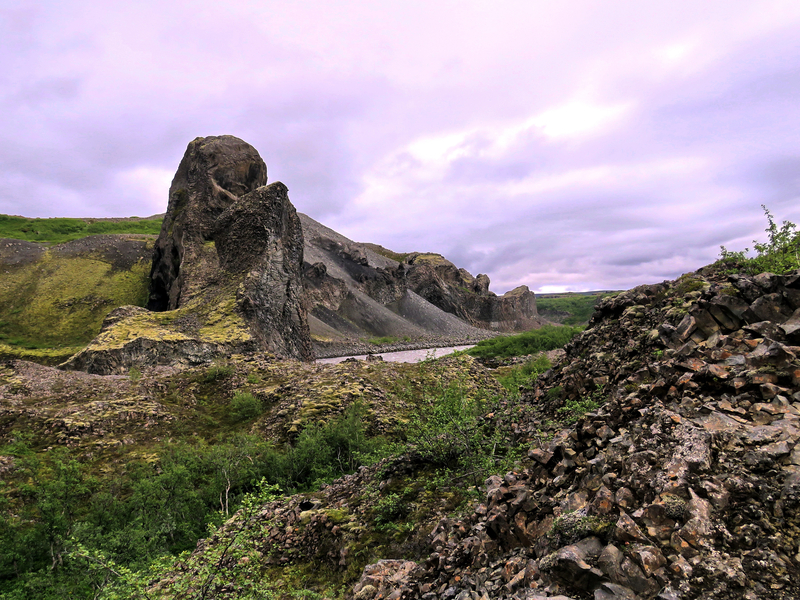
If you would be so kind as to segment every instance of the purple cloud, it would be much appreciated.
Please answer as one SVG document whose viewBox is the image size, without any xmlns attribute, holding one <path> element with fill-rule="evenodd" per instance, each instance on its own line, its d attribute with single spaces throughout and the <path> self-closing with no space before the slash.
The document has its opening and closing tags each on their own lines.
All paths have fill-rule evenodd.
<svg viewBox="0 0 800 600">
<path fill-rule="evenodd" d="M 800 6 L 762 2 L 690 3 L 685 1 L 569 6 L 543 1 L 489 4 L 454 2 L 361 3 L 344 7 L 317 2 L 217 3 L 203 1 L 117 5 L 93 1 L 48 3 L 18 0 L 0 10 L 0 212 L 33 216 L 145 216 L 165 210 L 169 183 L 188 142 L 198 136 L 231 133 L 253 144 L 267 161 L 270 181 L 284 181 L 297 208 L 355 240 L 375 242 L 399 251 L 437 251 L 474 273 L 487 272 L 498 294 L 523 283 L 535 289 L 621 289 L 678 275 L 714 260 L 721 244 L 738 249 L 764 233 L 763 202 L 781 219 L 800 220 L 797 136 L 799 125 Z"/>
</svg>

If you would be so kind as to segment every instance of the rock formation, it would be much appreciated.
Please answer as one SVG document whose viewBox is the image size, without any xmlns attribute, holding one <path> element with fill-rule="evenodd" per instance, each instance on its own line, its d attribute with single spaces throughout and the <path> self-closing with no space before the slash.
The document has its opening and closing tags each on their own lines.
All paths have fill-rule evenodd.
<svg viewBox="0 0 800 600">
<path fill-rule="evenodd" d="M 413 253 L 404 258 L 405 278 L 410 289 L 436 306 L 463 319 L 474 326 L 501 332 L 515 332 L 528 330 L 543 325 L 543 320 L 538 317 L 534 293 L 525 286 L 521 286 L 499 297 L 488 289 L 490 282 L 489 277 L 483 273 L 475 277 L 464 269 L 460 269 L 441 255 Z"/>
<path fill-rule="evenodd" d="M 233 136 L 198 138 L 190 142 L 170 188 L 168 209 L 154 249 L 148 307 L 152 312 L 128 309 L 125 318 L 112 317 L 104 324 L 103 331 L 87 348 L 64 364 L 65 368 L 84 369 L 97 373 L 121 372 L 132 366 L 181 362 L 194 365 L 231 352 L 263 350 L 285 357 L 311 360 L 313 356 L 302 290 L 303 238 L 299 218 L 288 197 L 286 186 L 278 182 L 267 185 L 266 165 L 252 146 Z"/>
<path fill-rule="evenodd" d="M 486 479 L 483 498 L 464 518 L 443 517 L 430 531 L 421 560 L 380 560 L 366 567 L 348 597 L 359 599 L 552 600 L 599 600 L 780 599 L 800 597 L 800 348 L 800 272 L 789 275 L 729 276 L 709 268 L 671 282 L 639 287 L 602 301 L 588 329 L 567 346 L 565 358 L 523 394 L 523 410 L 514 417 L 521 439 L 527 439 L 528 459 L 515 470 Z M 359 492 L 402 488 L 401 473 L 415 469 L 412 458 L 362 469 L 323 488 L 310 499 L 300 495 L 263 506 L 253 527 L 264 534 L 262 539 L 266 564 L 311 558 L 328 570 L 347 569 L 351 549 L 370 513 Z M 233 521 L 211 542 L 222 545 L 243 526 Z"/>
<path fill-rule="evenodd" d="M 218 229 L 216 222 L 218 217 L 241 197 L 267 183 L 267 168 L 257 151 L 247 143 L 232 136 L 215 136 L 204 138 L 197 138 L 189 144 L 169 189 L 169 201 L 161 232 L 155 246 L 152 265 L 150 298 L 147 308 L 154 311 L 173 310 L 182 306 L 207 284 L 207 244 L 213 241 Z"/>
<path fill-rule="evenodd" d="M 436 339 L 479 340 L 501 332 L 525 331 L 546 323 L 537 314 L 534 294 L 523 286 L 499 297 L 488 289 L 490 281 L 487 275 L 481 274 L 476 277 L 437 254 L 397 254 L 375 244 L 357 243 L 324 226 L 305 215 L 300 215 L 304 231 L 305 247 L 304 281 L 308 297 L 311 328 L 318 356 L 328 352 L 327 342 L 348 343 L 372 336 L 391 336 L 408 338 L 413 342 L 426 339 L 429 345 L 435 345 Z"/>
<path fill-rule="evenodd" d="M 800 598 L 800 346 L 800 275 L 727 276 L 711 268 L 671 282 L 640 287 L 602 301 L 586 332 L 568 345 L 565 360 L 541 378 L 524 399 L 533 410 L 522 424 L 532 440 L 528 467 L 486 480 L 486 500 L 462 523 L 444 518 L 431 534 L 432 554 L 413 571 L 405 567 L 402 583 L 373 580 L 373 587 L 384 587 L 384 596 L 404 598 L 509 598 L 590 597 L 597 599 Z M 552 426 L 567 413 L 575 423 L 563 430 Z M 597 409 L 579 408 L 589 399 Z"/>
</svg>

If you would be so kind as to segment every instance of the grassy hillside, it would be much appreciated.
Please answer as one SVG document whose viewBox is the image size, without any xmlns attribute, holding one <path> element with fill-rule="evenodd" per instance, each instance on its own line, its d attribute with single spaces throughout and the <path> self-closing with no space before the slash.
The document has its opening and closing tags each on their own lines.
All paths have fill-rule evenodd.
<svg viewBox="0 0 800 600">
<path fill-rule="evenodd" d="M 0 357 L 16 357 L 48 364 L 61 362 L 85 345 L 98 333 L 104 317 L 114 308 L 124 305 L 144 305 L 147 301 L 150 264 L 154 240 L 147 238 L 125 240 L 120 245 L 125 251 L 123 257 L 116 253 L 112 256 L 93 250 L 91 246 L 71 252 L 58 251 L 60 247 L 44 251 L 39 259 L 19 264 L 2 264 L 3 275 L 0 279 Z"/>
<path fill-rule="evenodd" d="M 82 238 L 90 235 L 134 233 L 158 235 L 160 231 L 162 221 L 160 217 L 154 218 L 98 219 L 55 218 L 29 218 L 5 215 L 0 215 L 0 238 L 6 238 L 45 243 L 61 243 Z"/>
</svg>

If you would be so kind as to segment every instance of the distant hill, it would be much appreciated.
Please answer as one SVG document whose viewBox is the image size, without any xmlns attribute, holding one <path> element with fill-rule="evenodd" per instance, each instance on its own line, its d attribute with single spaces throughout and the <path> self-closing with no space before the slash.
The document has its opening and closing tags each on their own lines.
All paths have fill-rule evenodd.
<svg viewBox="0 0 800 600">
<path fill-rule="evenodd" d="M 605 290 L 607 291 L 572 292 L 545 294 L 537 294 L 537 308 L 540 316 L 552 322 L 572 326 L 588 324 L 595 308 L 601 299 L 617 292 Z"/>
<path fill-rule="evenodd" d="M 65 242 L 83 238 L 90 235 L 109 234 L 142 234 L 159 235 L 164 215 L 156 215 L 144 218 L 136 217 L 114 218 L 29 218 L 18 216 L 0 215 L 0 238 L 5 238 L 52 244 Z"/>
</svg>

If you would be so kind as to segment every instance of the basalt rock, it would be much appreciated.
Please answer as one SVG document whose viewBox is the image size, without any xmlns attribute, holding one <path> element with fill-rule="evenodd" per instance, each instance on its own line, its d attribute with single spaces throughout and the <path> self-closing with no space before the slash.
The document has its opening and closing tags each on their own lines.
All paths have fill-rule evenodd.
<svg viewBox="0 0 800 600">
<path fill-rule="evenodd" d="M 491 337 L 492 332 L 524 331 L 544 325 L 546 321 L 538 316 L 534 294 L 524 285 L 500 297 L 489 290 L 490 280 L 484 273 L 474 277 L 464 269 L 460 269 L 440 255 L 419 253 L 399 254 L 378 245 L 355 242 L 323 226 L 306 215 L 301 215 L 305 241 L 304 280 L 316 350 L 321 357 L 327 354 L 327 344 L 374 336 L 401 337 L 414 347 L 421 347 L 418 342 L 428 339 L 428 346 L 443 345 L 440 341 L 447 340 L 454 344 Z"/>
<path fill-rule="evenodd" d="M 168 207 L 154 251 L 151 275 L 150 298 L 147 308 L 154 311 L 173 310 L 182 306 L 207 283 L 205 245 L 213 240 L 218 230 L 216 222 L 218 217 L 241 197 L 267 183 L 267 168 L 257 151 L 247 143 L 232 136 L 213 136 L 193 140 L 188 146 L 170 187 Z"/>
<path fill-rule="evenodd" d="M 490 279 L 485 273 L 474 277 L 464 269 L 460 269 L 440 255 L 413 253 L 404 258 L 405 278 L 410 289 L 439 308 L 455 315 L 474 326 L 497 331 L 522 331 L 541 326 L 545 322 L 538 315 L 536 307 L 535 296 L 526 286 L 520 286 L 502 296 L 498 296 L 489 290 Z"/>
<path fill-rule="evenodd" d="M 127 318 L 118 313 L 106 324 L 98 337 L 85 349 L 62 366 L 68 369 L 84 369 L 101 374 L 125 372 L 130 367 L 172 363 L 199 364 L 233 352 L 268 351 L 283 357 L 311 360 L 313 356 L 302 287 L 303 237 L 299 218 L 289 199 L 286 186 L 278 182 L 266 186 L 266 165 L 253 147 L 232 135 L 196 139 L 189 144 L 170 188 L 168 209 L 153 254 L 148 311 L 136 311 Z"/>
<path fill-rule="evenodd" d="M 640 287 L 601 301 L 588 329 L 567 346 L 565 359 L 522 395 L 529 409 L 516 419 L 531 441 L 528 463 L 513 472 L 487 479 L 485 501 L 463 520 L 444 519 L 430 534 L 432 553 L 393 587 L 393 597 L 408 599 L 443 597 L 508 599 L 517 598 L 674 599 L 800 598 L 800 491 L 800 348 L 792 345 L 796 318 L 792 291 L 800 274 L 729 277 L 711 267 L 670 282 Z"/>
</svg>

